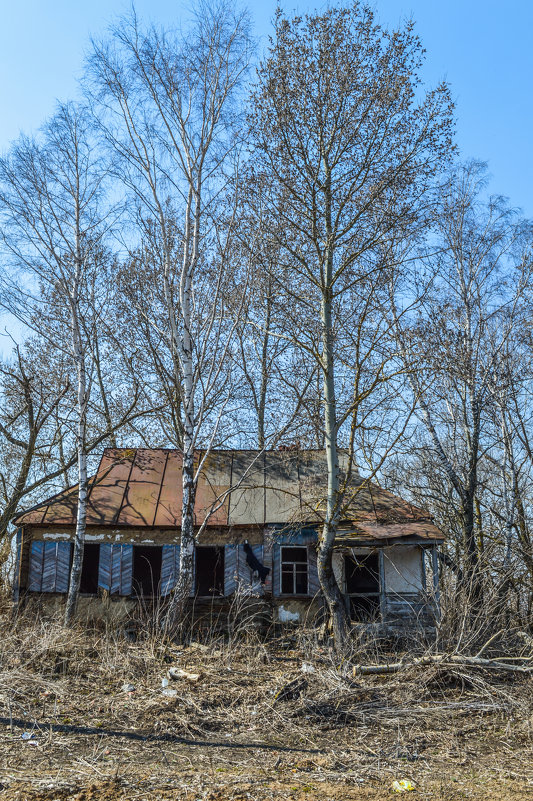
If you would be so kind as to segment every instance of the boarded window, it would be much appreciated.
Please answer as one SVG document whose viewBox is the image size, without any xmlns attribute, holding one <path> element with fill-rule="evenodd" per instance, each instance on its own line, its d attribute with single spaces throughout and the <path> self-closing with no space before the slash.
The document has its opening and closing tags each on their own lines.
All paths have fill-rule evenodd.
<svg viewBox="0 0 533 801">
<path fill-rule="evenodd" d="M 289 595 L 308 595 L 308 554 L 307 547 L 303 546 L 281 546 L 281 593 Z"/>
<path fill-rule="evenodd" d="M 345 578 L 346 592 L 349 597 L 351 618 L 357 621 L 368 621 L 376 618 L 379 612 L 379 558 L 377 553 L 353 557 L 345 556 Z"/>
<path fill-rule="evenodd" d="M 160 592 L 161 579 L 162 557 L 162 546 L 139 546 L 135 545 L 133 549 L 133 595 L 147 597 L 156 595 Z"/>
<path fill-rule="evenodd" d="M 216 546 L 201 546 L 196 548 L 196 595 L 203 596 L 224 595 L 224 548 Z"/>
<path fill-rule="evenodd" d="M 84 594 L 93 595 L 97 594 L 98 590 L 98 578 L 99 562 L 100 546 L 96 543 L 85 543 L 84 546 L 80 587 L 80 593 Z"/>
</svg>

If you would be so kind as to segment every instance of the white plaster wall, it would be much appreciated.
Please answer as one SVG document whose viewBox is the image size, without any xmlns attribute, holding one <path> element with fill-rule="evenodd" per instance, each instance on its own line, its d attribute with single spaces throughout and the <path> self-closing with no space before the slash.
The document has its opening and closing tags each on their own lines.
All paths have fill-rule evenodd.
<svg viewBox="0 0 533 801">
<path fill-rule="evenodd" d="M 345 578 L 344 573 L 344 554 L 336 552 L 334 552 L 332 556 L 332 565 L 335 578 L 338 585 L 342 593 L 345 590 L 344 585 Z"/>
<path fill-rule="evenodd" d="M 397 546 L 384 549 L 385 592 L 390 593 L 417 593 L 423 591 L 422 564 L 422 550 L 415 546 Z"/>
</svg>

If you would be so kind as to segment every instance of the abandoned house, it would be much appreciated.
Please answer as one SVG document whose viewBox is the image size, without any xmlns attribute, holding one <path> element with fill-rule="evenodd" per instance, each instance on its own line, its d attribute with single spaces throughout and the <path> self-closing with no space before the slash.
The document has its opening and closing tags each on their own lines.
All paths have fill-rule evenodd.
<svg viewBox="0 0 533 801">
<path fill-rule="evenodd" d="M 205 459 L 198 484 L 195 506 L 195 522 L 198 527 L 208 519 L 196 545 L 191 610 L 197 615 L 224 615 L 237 598 L 258 598 L 274 622 L 313 621 L 323 608 L 317 573 L 316 545 L 326 482 L 325 451 L 289 449 L 274 451 L 213 451 Z M 177 582 L 180 540 L 181 476 L 179 451 L 163 449 L 106 449 L 90 486 L 78 614 L 91 618 L 128 619 L 138 602 L 163 603 Z M 366 483 L 357 475 L 352 481 L 353 497 L 347 517 L 340 525 L 335 543 L 334 570 L 352 620 L 414 627 L 427 625 L 438 611 L 437 549 L 444 538 L 426 513 L 375 484 Z M 17 532 L 16 598 L 23 603 L 58 605 L 67 590 L 76 519 L 77 487 L 70 488 L 15 517 Z"/>
</svg>

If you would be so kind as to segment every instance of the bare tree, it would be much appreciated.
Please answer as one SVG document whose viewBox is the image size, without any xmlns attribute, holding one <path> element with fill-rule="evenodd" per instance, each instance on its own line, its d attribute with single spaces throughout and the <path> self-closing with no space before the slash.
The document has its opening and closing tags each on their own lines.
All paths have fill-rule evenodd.
<svg viewBox="0 0 533 801">
<path fill-rule="evenodd" d="M 268 189 L 256 202 L 269 206 L 278 225 L 272 231 L 283 257 L 275 274 L 279 286 L 283 287 L 295 340 L 321 372 L 323 399 L 323 427 L 328 469 L 327 499 L 318 557 L 320 583 L 332 616 L 337 643 L 343 644 L 347 623 L 344 603 L 333 574 L 331 556 L 337 528 L 347 504 L 353 469 L 353 454 L 364 405 L 391 377 L 385 350 L 379 355 L 387 325 L 383 318 L 381 292 L 387 281 L 378 251 L 392 230 L 409 237 L 420 224 L 431 179 L 451 149 L 451 101 L 445 84 L 415 100 L 423 50 L 410 25 L 391 33 L 379 28 L 369 7 L 357 4 L 290 20 L 277 12 L 274 41 L 258 75 L 258 84 L 251 98 L 250 123 L 257 173 L 268 175 Z M 339 468 L 339 439 L 348 429 L 347 444 L 351 450 L 344 474 Z M 369 350 L 357 352 L 357 341 L 371 345 Z M 346 333 L 359 331 L 349 342 Z M 340 395 L 350 398 L 339 407 Z"/>
<path fill-rule="evenodd" d="M 79 496 L 72 566 L 65 610 L 65 623 L 70 624 L 75 612 L 81 574 L 88 488 L 87 463 L 87 415 L 92 377 L 89 346 L 101 313 L 101 299 L 98 295 L 98 276 L 102 237 L 106 229 L 105 215 L 101 210 L 103 171 L 94 149 L 88 117 L 79 105 L 59 105 L 58 111 L 44 127 L 41 142 L 23 137 L 13 146 L 9 155 L 0 161 L 0 211 L 4 225 L 3 242 L 11 254 L 14 274 L 6 276 L 2 285 L 2 303 L 16 316 L 71 359 L 76 371 L 76 444 Z"/>
<path fill-rule="evenodd" d="M 510 437 L 511 396 L 508 391 L 509 348 L 524 320 L 524 290 L 530 281 L 531 265 L 523 250 L 524 228 L 515 212 L 499 197 L 482 200 L 486 185 L 485 167 L 476 162 L 453 171 L 441 189 L 435 224 L 423 262 L 428 288 L 416 320 L 398 326 L 398 335 L 413 394 L 418 400 L 419 415 L 430 439 L 422 444 L 434 455 L 434 473 L 441 473 L 442 481 L 441 497 L 451 494 L 444 506 L 451 501 L 460 532 L 456 562 L 463 565 L 462 575 L 471 593 L 474 613 L 483 595 L 483 571 L 480 564 L 483 553 L 482 498 L 483 484 L 480 471 L 487 471 L 487 460 L 497 463 L 502 482 L 503 517 L 506 521 L 508 544 L 515 514 L 516 475 L 511 466 L 516 464 Z M 514 477 L 509 485 L 509 470 Z"/>
<path fill-rule="evenodd" d="M 127 188 L 134 213 L 132 222 L 139 233 L 136 248 L 128 247 L 140 273 L 151 270 L 157 285 L 137 310 L 151 330 L 150 350 L 158 356 L 157 337 L 166 349 L 170 362 L 163 368 L 173 401 L 175 434 L 183 454 L 183 493 L 179 581 L 169 604 L 167 620 L 172 628 L 176 625 L 191 587 L 195 538 L 194 509 L 197 481 L 202 465 L 194 462 L 195 449 L 202 443 L 207 453 L 215 441 L 228 394 L 220 399 L 220 386 L 231 386 L 222 380 L 235 326 L 226 311 L 224 285 L 231 277 L 226 270 L 233 226 L 218 227 L 217 205 L 228 197 L 226 172 L 234 168 L 239 118 L 234 104 L 246 73 L 250 49 L 248 15 L 235 13 L 227 2 L 216 5 L 201 4 L 192 25 L 181 35 L 142 28 L 134 13 L 113 30 L 110 40 L 95 44 L 89 66 L 90 88 L 98 112 L 102 134 L 118 160 L 120 177 Z"/>
</svg>

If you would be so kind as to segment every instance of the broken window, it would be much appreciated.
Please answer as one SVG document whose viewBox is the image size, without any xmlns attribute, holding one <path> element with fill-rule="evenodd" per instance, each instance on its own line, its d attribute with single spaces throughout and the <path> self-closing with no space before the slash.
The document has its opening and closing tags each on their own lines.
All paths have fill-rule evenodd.
<svg viewBox="0 0 533 801">
<path fill-rule="evenodd" d="M 217 546 L 198 546 L 195 551 L 196 559 L 196 595 L 203 596 L 224 595 L 224 548 Z"/>
<path fill-rule="evenodd" d="M 376 618 L 379 612 L 380 591 L 379 580 L 379 558 L 378 553 L 365 555 L 345 557 L 345 579 L 346 593 L 349 598 L 351 619 L 358 621 L 366 622 Z"/>
<path fill-rule="evenodd" d="M 161 579 L 162 553 L 162 546 L 140 546 L 134 545 L 133 550 L 133 584 L 132 591 L 134 595 L 148 597 L 157 595 L 159 591 Z"/>
<path fill-rule="evenodd" d="M 281 546 L 281 593 L 291 595 L 307 595 L 308 591 L 308 553 L 306 547 L 296 546 Z"/>
<path fill-rule="evenodd" d="M 82 567 L 80 585 L 80 593 L 94 595 L 98 593 L 98 579 L 99 563 L 100 545 L 96 543 L 84 543 Z"/>
</svg>

